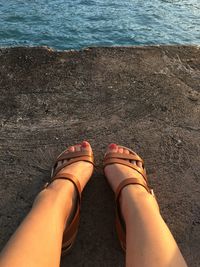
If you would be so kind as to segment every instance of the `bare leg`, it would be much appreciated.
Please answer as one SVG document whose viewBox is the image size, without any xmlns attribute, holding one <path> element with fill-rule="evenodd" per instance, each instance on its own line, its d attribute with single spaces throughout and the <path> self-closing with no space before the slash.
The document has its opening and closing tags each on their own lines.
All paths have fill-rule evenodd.
<svg viewBox="0 0 200 267">
<path fill-rule="evenodd" d="M 22 223 L 6 245 L 0 256 L 0 267 L 58 267 L 60 264 L 61 249 L 63 232 L 71 212 L 73 209 L 76 194 L 74 186 L 69 180 L 55 180 L 48 188 L 40 192 L 35 201 L 33 207 Z M 65 172 L 71 173 L 77 177 L 81 185 L 82 191 L 91 176 L 93 171 L 93 165 L 87 162 L 80 161 L 72 164 L 61 170 L 60 173 Z M 82 145 L 77 145 L 69 148 L 69 152 L 92 149 L 87 142 L 83 142 Z"/>
<path fill-rule="evenodd" d="M 179 249 L 170 231 L 159 213 L 158 205 L 154 197 L 147 192 L 141 185 L 129 185 L 122 190 L 120 198 L 120 203 L 122 214 L 124 218 L 126 226 L 126 266 L 131 267 L 174 267 L 183 267 L 187 266 Z M 118 164 L 114 164 L 106 166 L 105 171 L 108 181 L 115 192 L 120 182 L 124 179 L 133 176 L 138 177 L 141 175 L 129 167 Z M 120 148 L 114 144 L 107 149 L 111 152 L 128 153 L 130 152 L 126 149 Z M 137 164 L 134 160 L 132 163 Z"/>
</svg>

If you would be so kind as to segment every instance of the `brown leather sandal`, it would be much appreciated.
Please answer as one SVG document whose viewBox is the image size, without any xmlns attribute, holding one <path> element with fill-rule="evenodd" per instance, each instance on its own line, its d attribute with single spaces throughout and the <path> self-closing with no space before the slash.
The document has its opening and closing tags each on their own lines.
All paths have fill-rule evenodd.
<svg viewBox="0 0 200 267">
<path fill-rule="evenodd" d="M 137 184 L 142 186 L 146 189 L 148 193 L 152 194 L 154 197 L 153 189 L 150 189 L 147 178 L 146 172 L 144 168 L 144 161 L 132 150 L 123 146 L 117 146 L 126 149 L 130 152 L 130 154 L 116 153 L 113 152 L 105 154 L 103 164 L 104 170 L 107 165 L 118 163 L 116 164 L 121 164 L 129 167 L 133 169 L 142 175 L 143 178 L 128 177 L 125 179 L 119 184 L 117 189 L 115 193 L 116 209 L 116 227 L 118 236 L 121 246 L 124 251 L 126 251 L 126 234 L 125 223 L 123 219 L 121 214 L 119 200 L 120 194 L 123 188 L 131 184 Z M 129 161 L 133 160 L 142 162 L 143 169 L 134 164 Z"/>
<path fill-rule="evenodd" d="M 68 253 L 74 243 L 78 230 L 79 223 L 80 217 L 81 195 L 81 188 L 80 184 L 78 180 L 74 175 L 67 173 L 57 174 L 61 171 L 60 170 L 69 165 L 78 161 L 84 161 L 92 163 L 94 166 L 94 157 L 92 152 L 90 153 L 86 151 L 74 152 L 67 152 L 67 150 L 65 150 L 58 156 L 56 160 L 52 169 L 51 179 L 50 182 L 45 185 L 45 188 L 56 179 L 63 179 L 70 180 L 74 185 L 76 189 L 77 193 L 77 198 L 76 209 L 75 213 L 71 222 L 65 230 L 63 234 L 62 249 L 62 255 Z M 67 162 L 63 164 L 58 168 L 56 170 L 57 164 L 58 162 L 63 160 L 68 160 Z"/>
</svg>

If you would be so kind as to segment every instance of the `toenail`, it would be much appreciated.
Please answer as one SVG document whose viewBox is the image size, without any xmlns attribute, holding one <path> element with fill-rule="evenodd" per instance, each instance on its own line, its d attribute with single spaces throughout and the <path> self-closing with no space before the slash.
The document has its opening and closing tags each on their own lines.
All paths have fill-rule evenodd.
<svg viewBox="0 0 200 267">
<path fill-rule="evenodd" d="M 82 147 L 85 148 L 89 146 L 89 143 L 87 141 L 83 141 L 82 143 Z"/>
<path fill-rule="evenodd" d="M 109 148 L 112 149 L 116 149 L 117 147 L 117 145 L 113 143 L 109 145 Z"/>
</svg>

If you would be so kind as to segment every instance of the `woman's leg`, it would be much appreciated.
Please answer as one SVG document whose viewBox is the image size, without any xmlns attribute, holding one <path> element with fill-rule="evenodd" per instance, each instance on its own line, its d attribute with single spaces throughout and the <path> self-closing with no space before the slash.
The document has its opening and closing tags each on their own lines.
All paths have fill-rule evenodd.
<svg viewBox="0 0 200 267">
<path fill-rule="evenodd" d="M 31 210 L 7 244 L 1 253 L 0 258 L 0 267 L 58 267 L 60 264 L 61 249 L 63 232 L 74 206 L 76 198 L 76 193 L 74 185 L 69 180 L 55 180 L 44 190 L 38 195 Z M 80 161 L 72 164 L 62 169 L 59 173 L 65 172 L 70 173 L 77 177 L 81 185 L 82 191 L 91 176 L 93 171 L 93 165 L 87 162 Z M 84 142 L 80 145 L 73 146 L 68 149 L 71 152 L 85 150 L 91 150 L 89 143 Z M 62 164 L 59 161 L 58 167 Z"/>
<path fill-rule="evenodd" d="M 122 191 L 120 197 L 120 204 L 122 213 L 126 226 L 126 266 L 143 267 L 183 267 L 187 266 L 179 249 L 170 231 L 159 213 L 158 205 L 154 197 L 146 191 L 146 189 L 139 185 L 127 185 Z M 132 177 L 142 177 L 139 173 L 129 167 L 118 164 L 114 164 L 106 166 L 105 171 L 108 180 L 115 193 L 118 186 L 125 178 Z M 108 147 L 108 152 L 116 152 L 129 154 L 128 150 L 121 148 L 114 144 Z M 134 160 L 132 164 L 138 164 Z M 140 163 L 139 167 L 142 167 Z"/>
</svg>

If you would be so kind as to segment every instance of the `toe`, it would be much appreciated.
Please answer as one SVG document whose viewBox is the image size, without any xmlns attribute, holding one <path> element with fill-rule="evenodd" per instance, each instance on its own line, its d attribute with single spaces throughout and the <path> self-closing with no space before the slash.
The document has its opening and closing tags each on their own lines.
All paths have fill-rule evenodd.
<svg viewBox="0 0 200 267">
<path fill-rule="evenodd" d="M 88 143 L 90 142 L 84 141 L 81 143 L 81 150 L 84 151 L 92 151 L 91 145 Z"/>
<path fill-rule="evenodd" d="M 142 162 L 141 161 L 137 161 L 137 166 L 141 168 L 143 167 Z"/>
<path fill-rule="evenodd" d="M 131 163 L 135 165 L 136 165 L 136 161 L 135 160 L 131 160 Z"/>
<path fill-rule="evenodd" d="M 78 144 L 76 145 L 75 146 L 75 152 L 77 152 L 81 151 L 81 146 L 82 145 Z"/>
<path fill-rule="evenodd" d="M 60 167 L 63 163 L 61 159 L 60 161 L 57 162 L 56 169 Z"/>
<path fill-rule="evenodd" d="M 130 160 L 130 161 L 132 164 L 137 165 L 137 162 L 134 160 Z M 130 152 L 134 155 L 136 155 L 136 153 L 134 151 Z"/>
<path fill-rule="evenodd" d="M 124 150 L 124 154 L 129 154 L 129 150 L 125 149 Z"/>
<path fill-rule="evenodd" d="M 68 149 L 69 152 L 74 152 L 75 151 L 75 147 L 74 146 L 70 146 Z"/>
<path fill-rule="evenodd" d="M 124 153 L 124 149 L 122 147 L 118 147 L 118 151 L 116 152 L 121 153 L 123 154 Z"/>
<path fill-rule="evenodd" d="M 130 152 L 128 149 L 124 148 L 123 151 L 123 153 L 127 155 L 131 153 Z M 136 161 L 132 160 L 127 160 L 131 162 L 130 163 L 134 164 L 135 165 L 136 165 Z"/>
<path fill-rule="evenodd" d="M 113 143 L 109 145 L 107 149 L 107 152 L 105 153 L 112 153 L 110 152 L 114 153 L 117 153 L 118 149 L 118 146 L 115 144 Z"/>
</svg>

